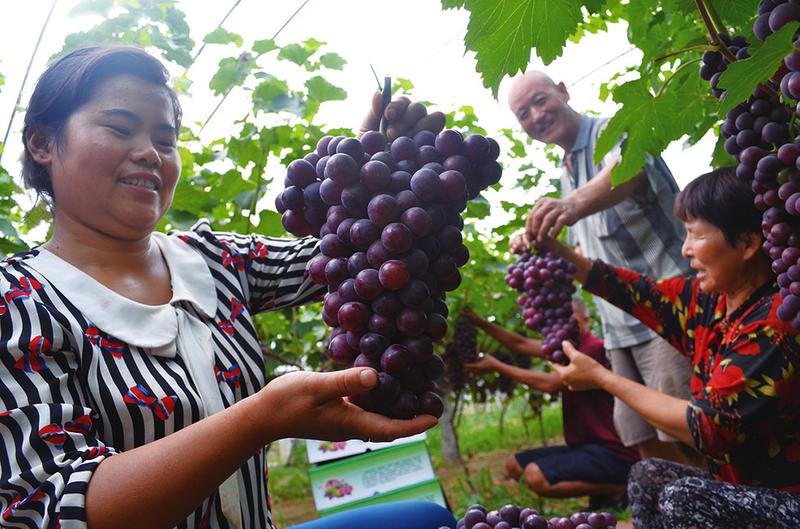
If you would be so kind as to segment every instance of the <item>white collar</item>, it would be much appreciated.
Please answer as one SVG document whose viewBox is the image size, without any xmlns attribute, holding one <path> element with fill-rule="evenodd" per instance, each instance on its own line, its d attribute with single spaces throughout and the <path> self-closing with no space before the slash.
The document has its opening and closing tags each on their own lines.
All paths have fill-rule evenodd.
<svg viewBox="0 0 800 529">
<path fill-rule="evenodd" d="M 167 347 L 175 341 L 178 329 L 174 305 L 182 301 L 192 303 L 199 313 L 212 318 L 217 310 L 216 290 L 211 272 L 201 255 L 194 249 L 176 237 L 172 237 L 156 232 L 151 236 L 161 251 L 170 272 L 173 295 L 169 304 L 156 306 L 142 304 L 122 296 L 98 282 L 90 276 L 44 248 L 38 248 L 38 254 L 26 260 L 26 264 L 38 271 L 55 287 L 94 325 L 115 338 L 134 346 L 151 349 Z"/>
</svg>

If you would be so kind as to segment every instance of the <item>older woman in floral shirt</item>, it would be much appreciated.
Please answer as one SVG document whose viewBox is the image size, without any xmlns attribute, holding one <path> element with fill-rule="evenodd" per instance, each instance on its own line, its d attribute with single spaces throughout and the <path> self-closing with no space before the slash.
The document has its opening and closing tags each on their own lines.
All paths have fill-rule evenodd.
<svg viewBox="0 0 800 529">
<path fill-rule="evenodd" d="M 695 277 L 657 280 L 582 257 L 556 242 L 546 241 L 547 248 L 577 264 L 576 277 L 588 290 L 632 314 L 667 339 L 692 361 L 691 399 L 686 401 L 666 395 L 616 375 L 565 342 L 564 349 L 571 361 L 568 366 L 554 366 L 568 386 L 575 389 L 602 388 L 625 401 L 653 425 L 695 446 L 705 458 L 708 471 L 656 459 L 642 461 L 632 469 L 628 487 L 635 527 L 650 529 L 741 528 L 745 527 L 800 528 L 800 345 L 797 331 L 779 316 L 782 297 L 768 258 L 762 249 L 761 214 L 755 207 L 749 183 L 739 179 L 731 169 L 723 169 L 698 177 L 677 198 L 675 211 L 688 230 L 683 252 L 697 273 Z"/>
</svg>

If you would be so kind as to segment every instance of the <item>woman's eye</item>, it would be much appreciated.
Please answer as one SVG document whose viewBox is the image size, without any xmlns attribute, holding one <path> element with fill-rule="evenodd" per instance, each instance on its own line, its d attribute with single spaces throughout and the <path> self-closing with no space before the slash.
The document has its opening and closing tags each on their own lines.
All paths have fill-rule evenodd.
<svg viewBox="0 0 800 529">
<path fill-rule="evenodd" d="M 113 130 L 117 134 L 126 136 L 130 134 L 130 130 L 127 128 L 119 126 L 113 125 L 109 125 L 108 127 Z"/>
</svg>

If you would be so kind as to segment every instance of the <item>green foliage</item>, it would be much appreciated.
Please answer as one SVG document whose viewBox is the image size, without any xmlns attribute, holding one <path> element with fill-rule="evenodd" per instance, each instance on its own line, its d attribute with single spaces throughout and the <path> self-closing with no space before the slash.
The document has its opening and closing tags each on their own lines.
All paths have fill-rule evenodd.
<svg viewBox="0 0 800 529">
<path fill-rule="evenodd" d="M 742 101 L 746 100 L 757 86 L 772 77 L 781 65 L 784 57 L 794 49 L 795 36 L 800 25 L 797 21 L 784 26 L 778 31 L 769 36 L 761 46 L 747 59 L 731 64 L 720 77 L 719 88 L 726 90 L 726 96 L 721 104 L 720 113 L 728 111 Z"/>
<path fill-rule="evenodd" d="M 531 50 L 535 48 L 537 55 L 547 64 L 561 55 L 566 40 L 576 29 L 582 17 L 578 0 L 466 0 L 463 4 L 471 12 L 465 43 L 467 48 L 476 52 L 477 68 L 482 75 L 486 85 L 491 88 L 495 97 L 501 80 L 506 75 L 512 75 L 525 69 L 529 61 Z"/>
<path fill-rule="evenodd" d="M 754 88 L 767 80 L 775 73 L 783 56 L 791 50 L 797 25 L 787 26 L 760 45 L 751 32 L 757 5 L 754 0 L 660 0 L 643 2 L 615 0 L 556 1 L 549 0 L 442 0 L 443 9 L 463 8 L 470 12 L 465 41 L 466 48 L 476 53 L 477 65 L 485 84 L 495 95 L 503 78 L 525 70 L 532 50 L 546 64 L 559 56 L 567 40 L 579 41 L 585 34 L 601 31 L 609 24 L 621 20 L 628 24 L 628 40 L 641 51 L 643 56 L 639 66 L 616 74 L 601 89 L 600 97 L 605 100 L 610 94 L 621 107 L 601 138 L 595 154 L 599 160 L 622 139 L 622 159 L 611 178 L 616 185 L 626 181 L 641 171 L 647 154 L 657 156 L 673 141 L 687 136 L 690 143 L 698 141 L 708 130 L 717 125 L 726 111 L 747 98 Z M 702 51 L 715 48 L 709 37 L 721 31 L 744 35 L 751 44 L 751 58 L 732 64 L 719 81 L 722 86 L 729 88 L 728 96 L 721 105 L 711 97 L 708 85 L 696 76 Z M 708 23 L 702 19 L 701 8 L 708 13 Z M 714 157 L 714 163 L 725 161 L 723 157 Z"/>
</svg>

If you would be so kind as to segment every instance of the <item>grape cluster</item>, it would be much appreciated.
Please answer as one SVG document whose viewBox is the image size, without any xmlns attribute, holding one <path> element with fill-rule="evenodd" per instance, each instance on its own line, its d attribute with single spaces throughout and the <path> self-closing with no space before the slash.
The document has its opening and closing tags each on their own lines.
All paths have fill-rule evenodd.
<svg viewBox="0 0 800 529">
<path fill-rule="evenodd" d="M 703 53 L 700 71 L 700 76 L 703 80 L 710 81 L 713 95 L 721 100 L 724 96 L 724 91 L 718 88 L 718 84 L 719 78 L 726 68 L 730 61 L 727 56 L 719 51 L 707 51 Z M 738 36 L 731 38 L 725 34 L 721 34 L 720 38 L 727 48 L 730 53 L 735 56 L 737 60 L 744 59 L 749 57 L 749 46 L 746 40 L 743 36 Z"/>
<path fill-rule="evenodd" d="M 606 512 L 595 513 L 585 512 L 577 512 L 568 517 L 554 517 L 548 520 L 535 509 L 528 507 L 523 507 L 512 504 L 505 505 L 498 510 L 487 511 L 485 507 L 476 503 L 468 508 L 463 518 L 459 519 L 457 523 L 457 529 L 594 529 L 615 529 L 617 521 L 613 514 Z"/>
<path fill-rule="evenodd" d="M 453 338 L 453 345 L 459 359 L 463 363 L 469 363 L 476 362 L 478 358 L 477 330 L 472 322 L 468 319 L 462 316 L 457 321 L 454 329 Z"/>
<path fill-rule="evenodd" d="M 442 356 L 445 367 L 445 372 L 450 390 L 454 392 L 458 392 L 464 390 L 470 384 L 471 378 L 465 369 L 453 341 L 445 345 L 445 351 Z"/>
<path fill-rule="evenodd" d="M 463 364 L 478 361 L 477 331 L 473 323 L 461 315 L 457 321 L 454 329 L 452 341 L 446 345 L 444 354 L 445 370 L 451 390 L 456 391 L 463 390 L 474 380 L 464 369 Z"/>
<path fill-rule="evenodd" d="M 576 289 L 573 283 L 575 265 L 549 252 L 535 256 L 527 251 L 522 253 L 514 264 L 509 265 L 505 281 L 509 286 L 523 293 L 518 299 L 518 303 L 523 309 L 523 318 L 527 327 L 543 334 L 542 351 L 552 361 L 558 363 L 566 363 L 567 359 L 560 345 L 565 340 L 570 340 L 574 343 L 579 339 L 579 330 L 577 321 L 572 315 L 571 298 Z"/>
<path fill-rule="evenodd" d="M 755 196 L 755 205 L 763 211 L 762 230 L 765 240 L 763 248 L 772 260 L 772 269 L 777 275 L 782 301 L 777 313 L 781 319 L 791 322 L 794 328 L 800 329 L 800 217 L 800 131 L 792 118 L 796 109 L 780 100 L 775 93 L 779 91 L 789 100 L 800 101 L 800 39 L 795 44 L 795 50 L 784 58 L 783 64 L 771 79 L 755 90 L 747 101 L 740 103 L 729 111 L 721 128 L 726 151 L 737 159 L 736 175 L 750 182 Z M 793 1 L 779 0 L 762 0 L 758 7 L 758 17 L 753 27 L 755 36 L 762 41 L 789 22 L 800 20 L 800 6 Z M 725 95 L 716 87 L 716 81 L 729 63 L 728 58 L 719 51 L 704 52 L 700 76 L 711 81 L 712 93 L 721 99 Z M 749 56 L 747 42 L 741 37 L 730 38 L 720 34 L 721 41 L 737 60 Z"/>
<path fill-rule="evenodd" d="M 442 403 L 432 382 L 444 372 L 443 362 L 433 351 L 433 344 L 447 333 L 445 293 L 456 289 L 462 280 L 458 268 L 466 264 L 470 256 L 462 238 L 463 220 L 460 213 L 466 208 L 467 201 L 500 180 L 499 145 L 492 139 L 477 134 L 464 138 L 457 130 L 445 130 L 437 135 L 429 131 L 395 139 L 388 147 L 384 135 L 372 130 L 359 139 L 327 136 L 319 141 L 315 151 L 288 165 L 285 188 L 275 201 L 285 229 L 298 236 L 311 235 L 319 238 L 320 253 L 308 263 L 307 271 L 315 282 L 328 286 L 321 317 L 332 329 L 327 352 L 336 363 L 348 366 L 368 366 L 379 370 L 379 386 L 355 399 L 363 408 L 397 418 L 410 418 L 418 414 L 442 415 Z"/>
<path fill-rule="evenodd" d="M 516 382 L 511 378 L 501 374 L 497 376 L 494 382 L 494 386 L 497 391 L 504 394 L 509 397 L 513 394 L 516 387 Z M 498 360 L 509 365 L 515 365 L 515 359 L 507 352 L 503 350 L 498 350 L 491 354 Z"/>
<path fill-rule="evenodd" d="M 794 0 L 760 0 L 757 12 L 758 17 L 753 27 L 754 33 L 759 40 L 763 41 L 770 35 L 775 32 L 788 23 L 795 21 L 800 20 L 800 5 L 796 4 Z"/>
</svg>

